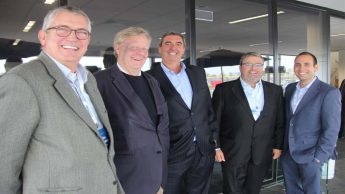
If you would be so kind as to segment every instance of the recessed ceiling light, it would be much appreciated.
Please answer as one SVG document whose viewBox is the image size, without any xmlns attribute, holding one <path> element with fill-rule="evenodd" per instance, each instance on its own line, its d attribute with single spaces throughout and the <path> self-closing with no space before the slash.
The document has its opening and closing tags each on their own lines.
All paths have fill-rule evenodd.
<svg viewBox="0 0 345 194">
<path fill-rule="evenodd" d="M 11 44 L 14 46 L 18 45 L 18 44 L 21 40 L 22 39 L 17 39 Z"/>
<path fill-rule="evenodd" d="M 261 18 L 268 17 L 268 14 L 262 14 L 264 15 L 260 15 L 246 18 L 233 21 L 227 22 L 230 24 L 240 23 L 243 22 L 252 20 Z M 278 11 L 277 13 L 278 15 L 281 14 L 286 13 L 283 11 Z"/>
<path fill-rule="evenodd" d="M 345 34 L 344 34 L 340 33 L 342 34 L 336 34 L 330 36 L 332 37 L 345 36 Z"/>
<path fill-rule="evenodd" d="M 23 32 L 27 32 L 33 27 L 36 22 L 37 21 L 29 21 L 27 25 L 24 27 Z"/>
<path fill-rule="evenodd" d="M 255 46 L 266 45 L 270 44 L 266 42 L 264 43 L 258 43 L 249 45 L 250 47 Z M 282 43 L 284 41 L 278 41 L 278 43 Z"/>
<path fill-rule="evenodd" d="M 55 1 L 56 0 L 45 0 L 44 4 L 53 4 Z"/>
</svg>

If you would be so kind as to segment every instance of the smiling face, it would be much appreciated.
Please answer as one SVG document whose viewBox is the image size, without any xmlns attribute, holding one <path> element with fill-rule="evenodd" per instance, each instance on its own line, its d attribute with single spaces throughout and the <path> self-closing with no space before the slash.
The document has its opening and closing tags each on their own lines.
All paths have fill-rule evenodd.
<svg viewBox="0 0 345 194">
<path fill-rule="evenodd" d="M 240 66 L 241 77 L 245 82 L 253 87 L 255 87 L 256 84 L 261 78 L 264 73 L 264 67 L 262 66 L 248 66 L 243 64 L 263 64 L 264 62 L 262 58 L 255 56 L 249 56 L 244 59 L 243 60 L 241 65 Z"/>
<path fill-rule="evenodd" d="M 38 37 L 42 47 L 42 50 L 59 62 L 66 66 L 74 72 L 82 56 L 86 53 L 88 45 L 90 41 L 90 37 L 84 40 L 78 40 L 73 30 L 70 35 L 66 37 L 62 37 L 58 36 L 55 29 L 51 29 L 46 31 L 42 30 L 39 31 Z M 61 11 L 56 15 L 48 28 L 62 26 L 67 27 L 74 30 L 76 29 L 83 29 L 89 31 L 88 26 L 89 26 L 87 18 L 83 16 L 78 14 L 65 11 Z"/>
<path fill-rule="evenodd" d="M 117 55 L 118 64 L 129 74 L 132 75 L 138 75 L 141 70 L 142 67 L 145 63 L 148 57 L 149 48 L 150 44 L 150 40 L 143 34 L 138 35 L 128 36 L 122 43 L 115 45 L 115 51 Z"/>
<path fill-rule="evenodd" d="M 180 36 L 176 35 L 168 35 L 163 38 L 162 43 L 158 50 L 162 58 L 162 60 L 163 64 L 169 66 L 180 65 L 180 61 L 185 52 L 185 46 L 183 40 Z"/>
<path fill-rule="evenodd" d="M 308 55 L 301 55 L 297 57 L 296 58 L 294 62 L 294 70 L 295 74 L 300 80 L 300 86 L 303 87 L 307 85 L 313 80 L 318 69 L 318 65 L 316 64 L 314 64 L 314 60 L 312 56 Z"/>
</svg>

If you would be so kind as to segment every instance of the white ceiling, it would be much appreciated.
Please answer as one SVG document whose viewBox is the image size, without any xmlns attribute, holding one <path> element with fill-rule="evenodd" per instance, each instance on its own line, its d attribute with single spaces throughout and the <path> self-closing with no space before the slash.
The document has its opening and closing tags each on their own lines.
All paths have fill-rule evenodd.
<svg viewBox="0 0 345 194">
<path fill-rule="evenodd" d="M 153 38 L 152 47 L 156 48 L 158 44 L 159 38 L 164 32 L 169 31 L 185 32 L 185 8 L 184 1 L 166 0 L 69 0 L 69 4 L 80 7 L 90 16 L 93 24 L 91 44 L 90 45 L 88 55 L 102 55 L 105 48 L 112 45 L 113 36 L 118 31 L 129 26 L 140 26 L 146 28 L 151 34 Z M 244 52 L 250 50 L 257 51 L 263 53 L 272 53 L 266 44 L 250 47 L 249 45 L 253 44 L 268 43 L 268 22 L 267 18 L 248 22 L 231 25 L 227 23 L 228 21 L 267 13 L 267 5 L 242 0 L 196 0 L 196 8 L 213 11 L 214 15 L 214 22 L 196 21 L 197 45 L 198 55 L 202 55 L 201 51 L 213 50 L 221 48 Z M 19 38 L 25 41 L 38 43 L 37 36 L 37 32 L 41 26 L 43 18 L 47 11 L 57 6 L 57 4 L 49 5 L 44 5 L 42 0 L 0 0 L 0 38 L 13 39 Z M 298 50 L 306 47 L 307 33 L 306 27 L 307 23 L 307 14 L 303 12 L 285 8 L 286 13 L 278 16 L 279 38 L 279 51 L 284 54 L 297 54 Z M 331 33 L 345 33 L 345 19 L 331 18 Z M 345 50 L 345 37 L 331 38 L 332 50 Z M 30 19 L 38 22 L 31 31 L 27 33 L 21 31 Z M 151 54 L 155 55 L 154 50 Z"/>
</svg>

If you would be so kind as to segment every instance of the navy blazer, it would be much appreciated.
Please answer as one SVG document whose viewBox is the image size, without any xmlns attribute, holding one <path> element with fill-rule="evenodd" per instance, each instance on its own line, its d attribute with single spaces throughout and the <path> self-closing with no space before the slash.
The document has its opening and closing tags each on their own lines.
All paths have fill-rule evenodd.
<svg viewBox="0 0 345 194">
<path fill-rule="evenodd" d="M 310 87 L 298 105 L 294 113 L 292 113 L 291 104 L 291 99 L 296 88 L 297 82 L 288 85 L 285 92 L 286 100 L 286 131 L 284 143 L 284 149 L 285 151 L 289 150 L 292 157 L 297 163 L 306 163 L 311 161 L 315 158 L 319 160 L 322 163 L 327 162 L 334 152 L 340 127 L 340 118 L 341 108 L 340 93 L 338 89 L 332 87 L 316 78 L 314 82 Z"/>
<path fill-rule="evenodd" d="M 169 147 L 168 114 L 167 105 L 163 96 L 160 90 L 158 82 L 151 76 L 143 71 L 142 74 L 147 80 L 153 94 L 157 112 L 157 116 L 158 126 L 154 124 L 145 106 L 128 81 L 124 74 L 119 70 L 117 64 L 110 68 L 95 74 L 98 84 L 98 86 L 106 107 L 114 136 L 115 156 L 114 160 L 117 168 L 118 176 L 126 194 L 152 194 L 157 192 L 160 186 L 164 187 L 166 183 L 167 154 Z"/>
</svg>

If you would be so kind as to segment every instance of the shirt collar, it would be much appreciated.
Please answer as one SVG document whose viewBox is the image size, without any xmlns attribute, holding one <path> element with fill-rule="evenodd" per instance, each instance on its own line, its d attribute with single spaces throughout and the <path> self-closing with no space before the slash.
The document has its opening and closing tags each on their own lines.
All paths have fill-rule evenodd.
<svg viewBox="0 0 345 194">
<path fill-rule="evenodd" d="M 296 88 L 302 90 L 303 89 L 307 89 L 305 90 L 309 89 L 316 79 L 316 76 L 314 76 L 313 80 L 307 85 L 306 86 L 302 88 L 300 85 L 300 81 L 296 84 Z"/>
<path fill-rule="evenodd" d="M 126 74 L 130 75 L 126 70 L 121 67 L 121 64 L 120 66 L 118 62 L 117 65 L 117 66 L 120 71 Z M 141 71 L 138 72 L 140 73 L 136 76 L 141 76 Z"/>
<path fill-rule="evenodd" d="M 84 84 L 87 82 L 88 78 L 87 79 L 88 73 L 88 72 L 85 67 L 79 64 L 78 64 L 76 73 L 74 73 L 67 67 L 61 63 L 56 60 L 47 53 L 45 52 L 49 58 L 50 58 L 54 61 L 57 66 L 62 72 L 67 79 L 73 83 L 76 79 L 77 78 L 77 74 L 79 74 Z"/>
<path fill-rule="evenodd" d="M 176 73 L 168 68 L 161 62 L 160 64 L 162 68 L 165 73 L 176 74 L 180 74 L 180 73 L 185 71 L 186 67 L 186 65 L 182 62 L 180 62 L 181 67 L 181 71 L 178 73 Z"/>
<path fill-rule="evenodd" d="M 243 80 L 242 77 L 240 77 L 240 81 L 243 88 L 250 88 L 254 90 L 255 89 L 258 87 L 261 87 L 262 86 L 262 82 L 261 79 L 257 82 L 255 88 L 252 88 L 251 85 L 250 85 Z"/>
</svg>

